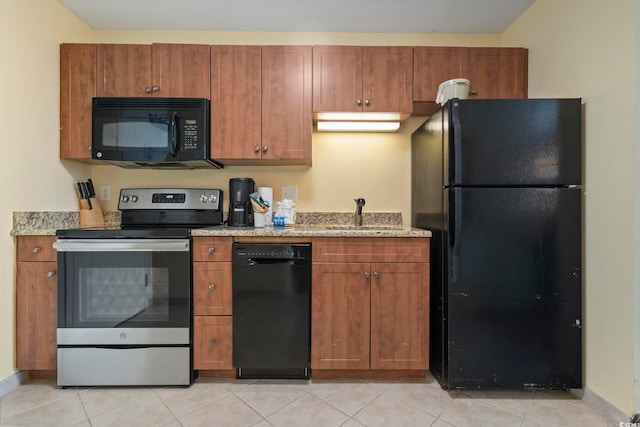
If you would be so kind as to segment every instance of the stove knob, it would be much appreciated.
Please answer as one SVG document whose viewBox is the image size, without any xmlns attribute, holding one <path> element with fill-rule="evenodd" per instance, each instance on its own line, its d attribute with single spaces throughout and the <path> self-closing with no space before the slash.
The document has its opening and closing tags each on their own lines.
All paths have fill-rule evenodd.
<svg viewBox="0 0 640 427">
<path fill-rule="evenodd" d="M 135 203 L 136 202 L 138 201 L 138 196 L 134 195 L 132 196 L 131 197 L 131 202 Z"/>
<path fill-rule="evenodd" d="M 210 203 L 216 203 L 217 201 L 217 196 L 213 195 L 212 194 L 209 198 Z"/>
<path fill-rule="evenodd" d="M 206 195 L 204 194 L 203 193 L 200 197 L 200 201 L 203 203 L 206 203 L 208 199 Z"/>
<path fill-rule="evenodd" d="M 130 198 L 129 196 L 125 195 L 123 195 L 122 198 L 122 202 L 126 203 L 129 202 Z"/>
</svg>

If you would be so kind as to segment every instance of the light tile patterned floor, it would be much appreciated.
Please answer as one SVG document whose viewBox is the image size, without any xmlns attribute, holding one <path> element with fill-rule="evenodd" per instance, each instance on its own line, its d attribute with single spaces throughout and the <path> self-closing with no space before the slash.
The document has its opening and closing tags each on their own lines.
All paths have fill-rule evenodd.
<svg viewBox="0 0 640 427">
<path fill-rule="evenodd" d="M 573 399 L 568 393 L 543 391 L 445 391 L 430 377 L 423 380 L 343 380 L 319 381 L 200 379 L 189 388 L 58 388 L 53 381 L 32 381 L 0 398 L 0 426 L 69 426 L 86 427 L 123 426 L 210 427 L 244 426 L 267 427 L 271 426 L 356 427 L 428 426 L 437 427 L 490 427 L 494 426 L 549 427 L 613 427 L 626 420 L 609 421 L 581 400 Z"/>
</svg>

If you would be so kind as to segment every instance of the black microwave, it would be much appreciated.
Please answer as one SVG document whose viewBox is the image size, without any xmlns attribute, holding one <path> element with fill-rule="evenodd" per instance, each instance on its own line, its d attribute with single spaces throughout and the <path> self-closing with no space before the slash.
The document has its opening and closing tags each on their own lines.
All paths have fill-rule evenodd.
<svg viewBox="0 0 640 427">
<path fill-rule="evenodd" d="M 171 168 L 181 169 L 212 168 L 221 168 L 222 164 L 210 159 L 210 100 L 201 98 L 133 98 L 112 97 L 108 98 L 93 98 L 92 111 L 92 158 L 122 167 Z"/>
</svg>

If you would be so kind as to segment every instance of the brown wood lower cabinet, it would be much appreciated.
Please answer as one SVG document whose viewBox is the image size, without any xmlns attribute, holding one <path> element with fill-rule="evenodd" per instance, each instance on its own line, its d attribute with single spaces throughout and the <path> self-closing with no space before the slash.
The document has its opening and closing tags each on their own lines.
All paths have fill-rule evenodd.
<svg viewBox="0 0 640 427">
<path fill-rule="evenodd" d="M 429 339 L 429 238 L 318 238 L 313 240 L 312 301 L 312 325 L 311 364 L 312 370 L 361 369 L 382 370 L 423 370 L 428 368 Z"/>
<path fill-rule="evenodd" d="M 57 366 L 56 345 L 57 293 L 56 254 L 51 244 L 55 241 L 55 236 L 18 236 L 17 243 L 16 324 L 16 368 L 20 370 L 55 370 Z"/>
<path fill-rule="evenodd" d="M 193 255 L 194 259 L 193 270 L 194 340 L 194 370 L 224 370 L 233 369 L 232 352 L 232 318 L 231 253 L 232 237 L 193 237 Z"/>
</svg>

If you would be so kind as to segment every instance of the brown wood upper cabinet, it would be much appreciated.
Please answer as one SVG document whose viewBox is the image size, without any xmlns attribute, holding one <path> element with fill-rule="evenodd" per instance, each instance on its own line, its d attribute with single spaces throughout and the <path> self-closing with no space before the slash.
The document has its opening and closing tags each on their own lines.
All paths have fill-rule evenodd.
<svg viewBox="0 0 640 427">
<path fill-rule="evenodd" d="M 435 102 L 439 84 L 447 80 L 458 78 L 468 78 L 471 83 L 469 98 L 526 98 L 528 91 L 527 50 L 522 48 L 476 48 L 454 47 L 414 47 L 414 102 Z"/>
<path fill-rule="evenodd" d="M 201 98 L 209 98 L 210 89 L 209 85 L 210 45 L 170 44 L 136 45 L 119 44 L 98 44 L 97 49 L 97 97 L 140 97 L 147 96 Z"/>
<path fill-rule="evenodd" d="M 329 46 L 313 46 L 313 112 L 391 112 L 412 113 L 413 89 L 413 52 L 411 46 L 393 47 Z"/>
<path fill-rule="evenodd" d="M 310 46 L 211 46 L 211 113 L 212 157 L 226 165 L 275 164 L 311 164 L 311 138 L 313 129 L 311 109 L 311 70 L 312 52 Z"/>
</svg>

